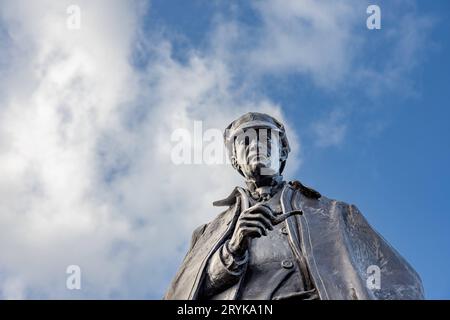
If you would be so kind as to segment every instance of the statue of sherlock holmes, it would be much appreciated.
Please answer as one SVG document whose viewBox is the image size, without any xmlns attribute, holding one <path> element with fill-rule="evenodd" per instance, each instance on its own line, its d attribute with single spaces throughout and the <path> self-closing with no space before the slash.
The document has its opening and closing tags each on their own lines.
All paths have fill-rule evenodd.
<svg viewBox="0 0 450 320">
<path fill-rule="evenodd" d="M 294 299 L 302 300 L 349 299 L 423 299 L 423 288 L 419 276 L 405 260 L 369 225 L 356 206 L 329 199 L 298 181 L 284 182 L 282 175 L 290 149 L 284 127 L 280 122 L 267 114 L 251 112 L 242 116 L 230 124 L 223 134 L 233 167 L 245 178 L 247 189 L 236 187 L 226 199 L 216 201 L 213 205 L 229 207 L 212 221 L 195 229 L 189 250 L 179 270 L 165 295 L 164 299 Z"/>
</svg>

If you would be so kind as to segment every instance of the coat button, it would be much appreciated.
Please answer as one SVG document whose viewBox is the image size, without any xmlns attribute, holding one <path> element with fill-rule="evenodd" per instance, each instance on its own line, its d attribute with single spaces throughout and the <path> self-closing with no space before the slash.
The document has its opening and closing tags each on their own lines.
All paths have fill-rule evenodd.
<svg viewBox="0 0 450 320">
<path fill-rule="evenodd" d="M 292 261 L 288 260 L 284 260 L 281 262 L 281 266 L 286 269 L 290 269 L 294 266 L 293 265 Z"/>
<path fill-rule="evenodd" d="M 288 231 L 286 227 L 282 227 L 281 229 L 281 233 L 285 235 L 289 234 L 288 233 Z"/>
</svg>

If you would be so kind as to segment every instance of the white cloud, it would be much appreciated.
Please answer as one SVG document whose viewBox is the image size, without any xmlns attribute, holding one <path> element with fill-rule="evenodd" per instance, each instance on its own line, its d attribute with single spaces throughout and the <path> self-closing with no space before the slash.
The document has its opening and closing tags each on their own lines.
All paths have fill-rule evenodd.
<svg viewBox="0 0 450 320">
<path fill-rule="evenodd" d="M 4 298 L 25 297 L 68 297 L 72 294 L 65 289 L 65 267 L 70 264 L 78 264 L 82 267 L 88 296 L 105 296 L 118 285 L 126 263 L 110 249 L 117 243 L 130 240 L 128 219 L 99 196 L 102 186 L 98 176 L 96 148 L 99 137 L 117 122 L 116 115 L 118 109 L 132 89 L 133 73 L 127 61 L 135 17 L 122 2 L 81 2 L 82 14 L 82 30 L 70 32 L 66 27 L 66 9 L 69 3 L 50 1 L 30 2 L 10 1 L 2 4 L 1 20 L 7 30 L 9 63 L 1 80 L 8 90 L 1 112 L 0 170 L 2 178 L 0 189 L 2 203 L 0 209 L 0 239 L 1 271 L 0 293 Z M 107 14 L 102 8 L 107 5 L 109 9 Z M 119 17 L 122 25 L 116 23 Z"/>
<path fill-rule="evenodd" d="M 312 131 L 315 135 L 315 142 L 317 146 L 322 147 L 336 146 L 340 145 L 343 141 L 345 137 L 347 130 L 347 124 L 345 120 L 344 114 L 336 109 L 329 114 L 325 117 L 311 124 Z"/>
<path fill-rule="evenodd" d="M 236 100 L 230 89 L 231 76 L 227 66 L 212 57 L 202 57 L 193 53 L 186 65 L 172 59 L 170 43 L 163 41 L 140 44 L 154 56 L 144 71 L 134 69 L 129 62 L 140 17 L 136 9 L 141 3 L 126 4 L 120 1 L 80 2 L 82 29 L 74 32 L 65 27 L 67 2 L 45 1 L 31 4 L 24 1 L 9 1 L 2 8 L 1 22 L 7 31 L 8 45 L 5 52 L 11 59 L 1 80 L 8 88 L 2 97 L 5 101 L 1 111 L 0 182 L 1 205 L 0 210 L 0 294 L 3 298 L 158 297 L 163 291 L 186 247 L 192 228 L 210 219 L 219 211 L 210 205 L 213 200 L 226 195 L 240 179 L 229 166 L 175 166 L 170 161 L 170 133 L 180 127 L 190 128 L 194 120 L 202 120 L 205 127 L 224 128 L 226 124 L 244 111 L 263 110 L 281 117 L 279 108 L 266 99 Z M 78 292 L 66 290 L 66 267 L 72 263 L 82 268 L 82 290 Z M 295 145 L 295 136 L 293 132 L 291 138 Z"/>
<path fill-rule="evenodd" d="M 431 30 L 436 22 L 435 18 L 429 15 L 419 14 L 414 2 L 406 2 L 398 1 L 393 3 L 399 6 L 398 10 L 391 10 L 384 13 L 395 27 L 382 29 L 383 37 L 372 39 L 371 50 L 383 58 L 377 65 L 370 65 L 355 69 L 355 80 L 365 85 L 365 91 L 372 97 L 378 97 L 385 93 L 396 92 L 405 97 L 417 97 L 421 93 L 417 88 L 418 82 L 416 78 L 412 77 L 412 73 L 420 69 L 426 57 L 425 53 L 434 50 L 436 44 L 429 36 Z M 399 14 L 399 9 L 404 12 Z M 370 55 L 369 51 L 366 55 Z"/>
<path fill-rule="evenodd" d="M 350 1 L 326 1 L 304 0 L 297 1 L 276 0 L 259 2 L 255 5 L 261 16 L 263 26 L 256 47 L 250 54 L 250 59 L 256 68 L 264 72 L 279 73 L 303 73 L 309 75 L 320 85 L 328 87 L 333 86 L 349 73 L 354 56 L 357 52 L 360 38 L 354 31 L 355 26 L 359 21 L 364 19 L 364 11 L 358 12 L 359 6 Z"/>
<path fill-rule="evenodd" d="M 436 21 L 431 16 L 419 13 L 414 1 L 395 0 L 380 4 L 382 15 L 382 30 L 366 30 L 367 8 L 371 1 L 350 0 L 344 1 L 312 0 L 264 0 L 249 2 L 254 11 L 253 24 L 249 25 L 237 19 L 224 18 L 218 19 L 217 26 L 212 37 L 216 55 L 240 70 L 242 74 L 256 82 L 264 76 L 300 75 L 307 81 L 311 81 L 322 90 L 338 95 L 355 89 L 376 98 L 388 93 L 400 92 L 404 95 L 413 96 L 417 94 L 414 81 L 409 79 L 410 73 L 420 66 L 426 51 L 430 49 L 431 40 L 426 37 Z"/>
<path fill-rule="evenodd" d="M 365 26 L 366 12 L 365 1 L 281 0 L 250 1 L 254 16 L 254 24 L 249 25 L 237 19 L 223 18 L 217 20 L 217 27 L 212 37 L 216 54 L 241 70 L 244 75 L 256 79 L 265 75 L 301 75 L 323 89 L 334 89 L 346 83 L 342 81 L 352 75 L 358 56 L 361 52 L 364 42 L 364 38 L 360 32 L 361 26 Z"/>
</svg>

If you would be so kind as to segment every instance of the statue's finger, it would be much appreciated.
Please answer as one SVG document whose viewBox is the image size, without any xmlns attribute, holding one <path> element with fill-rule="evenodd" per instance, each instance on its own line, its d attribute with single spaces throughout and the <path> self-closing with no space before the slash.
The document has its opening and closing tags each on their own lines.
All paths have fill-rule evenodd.
<svg viewBox="0 0 450 320">
<path fill-rule="evenodd" d="M 253 221 L 246 221 L 242 222 L 240 226 L 244 229 L 254 228 L 258 228 L 260 231 L 262 235 L 267 235 L 267 230 L 265 226 L 262 223 L 255 220 Z"/>
<path fill-rule="evenodd" d="M 251 207 L 244 211 L 243 213 L 253 214 L 257 213 L 261 213 L 271 221 L 272 221 L 275 216 L 270 208 L 262 204 L 258 204 L 256 205 Z"/>
<path fill-rule="evenodd" d="M 261 229 L 257 227 L 245 227 L 244 229 L 244 233 L 248 236 L 252 237 L 253 238 L 258 238 L 264 235 L 265 235 L 263 229 Z"/>
<path fill-rule="evenodd" d="M 285 213 L 282 214 L 278 216 L 274 217 L 274 218 L 272 221 L 273 224 L 276 225 L 282 222 L 287 218 L 293 215 L 299 214 L 298 215 L 304 214 L 302 210 L 292 210 L 292 211 Z"/>
<path fill-rule="evenodd" d="M 266 228 L 270 230 L 274 230 L 273 229 L 272 221 L 264 215 L 263 214 L 258 212 L 258 213 L 251 214 L 247 214 L 242 217 L 243 220 L 248 221 L 248 220 L 253 221 L 258 221 L 264 224 L 265 228 Z"/>
</svg>

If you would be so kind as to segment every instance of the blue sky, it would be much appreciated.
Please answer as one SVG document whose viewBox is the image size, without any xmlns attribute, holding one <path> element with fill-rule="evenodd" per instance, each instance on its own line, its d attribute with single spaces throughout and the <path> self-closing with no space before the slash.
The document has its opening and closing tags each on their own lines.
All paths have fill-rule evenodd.
<svg viewBox="0 0 450 320">
<path fill-rule="evenodd" d="M 204 129 L 223 130 L 234 118 L 248 111 L 265 111 L 285 121 L 293 151 L 288 160 L 286 179 L 298 179 L 327 196 L 357 205 L 372 225 L 411 263 L 421 276 L 428 299 L 450 299 L 450 232 L 449 206 L 446 195 L 450 192 L 448 102 L 450 98 L 449 21 L 449 1 L 348 1 L 272 0 L 241 2 L 195 0 L 191 1 L 134 0 L 126 3 L 119 0 L 77 1 L 81 12 L 81 30 L 66 28 L 67 7 L 75 1 L 51 1 L 1 0 L 0 23 L 0 200 L 0 298 L 117 298 L 160 299 L 185 254 L 193 228 L 212 219 L 219 211 L 211 202 L 225 196 L 242 180 L 227 164 L 175 165 L 170 157 L 173 144 L 169 135 L 180 128 L 191 132 L 194 121 L 202 121 Z M 75 264 L 81 267 L 83 290 L 66 290 L 66 267 Z M 382 9 L 381 30 L 366 29 L 367 5 L 376 3 Z"/>
<path fill-rule="evenodd" d="M 294 175 L 330 197 L 356 204 L 375 228 L 381 232 L 407 259 L 416 268 L 423 280 L 427 298 L 434 299 L 450 299 L 450 278 L 447 273 L 450 266 L 450 224 L 448 195 L 450 188 L 450 152 L 447 141 L 450 135 L 448 104 L 450 100 L 450 63 L 447 57 L 450 46 L 449 29 L 447 25 L 450 4 L 446 1 L 423 1 L 398 3 L 394 5 L 389 1 L 375 1 L 382 9 L 382 29 L 377 31 L 366 30 L 362 15 L 360 28 L 356 28 L 354 36 L 365 38 L 364 55 L 358 63 L 385 66 L 395 47 L 382 35 L 398 28 L 404 13 L 399 9 L 403 5 L 420 19 L 425 18 L 431 20 L 424 31 L 420 24 L 410 26 L 411 32 L 423 35 L 416 53 L 414 64 L 401 80 L 409 83 L 407 88 L 398 87 L 383 89 L 375 94 L 367 93 L 367 86 L 363 83 L 329 89 L 315 86 L 308 76 L 296 73 L 264 77 L 258 85 L 270 99 L 280 104 L 303 140 L 303 165 Z M 163 24 L 169 31 L 186 37 L 190 46 L 199 47 L 205 46 L 205 39 L 219 9 L 223 16 L 230 14 L 243 24 L 251 26 L 260 23 L 251 8 L 239 6 L 233 14 L 228 6 L 218 2 L 193 1 L 189 4 L 183 1 L 155 1 L 152 6 L 154 10 L 149 17 L 149 28 Z M 338 144 L 325 147 L 317 147 L 310 124 L 331 110 L 344 112 L 341 120 L 346 128 L 345 136 Z M 184 39 L 180 45 L 180 51 L 184 50 Z M 361 10 L 362 6 L 355 6 L 355 10 Z"/>
</svg>

